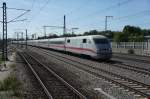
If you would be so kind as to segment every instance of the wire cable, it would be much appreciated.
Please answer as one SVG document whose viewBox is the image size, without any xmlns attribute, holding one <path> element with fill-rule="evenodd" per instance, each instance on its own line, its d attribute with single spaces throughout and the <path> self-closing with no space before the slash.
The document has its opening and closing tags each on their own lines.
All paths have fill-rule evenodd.
<svg viewBox="0 0 150 99">
<path fill-rule="evenodd" d="M 150 13 L 150 10 L 145 10 L 143 11 L 142 11 L 131 14 L 124 16 L 118 17 L 111 20 L 112 21 L 125 19 L 137 16 L 142 15 L 142 16 Z M 84 27 L 87 26 L 85 27 L 89 26 L 93 26 L 95 24 L 90 24 L 88 25 L 82 25 L 82 27 Z M 106 21 L 104 20 L 100 21 L 98 22 L 100 23 L 104 23 Z M 148 24 L 148 23 L 147 22 L 147 24 Z"/>
<path fill-rule="evenodd" d="M 125 0 L 121 2 L 119 2 L 106 8 L 93 12 L 85 16 L 74 19 L 77 20 L 81 20 L 81 19 L 86 17 L 86 20 L 88 18 L 92 18 L 90 17 L 98 14 L 98 13 L 102 13 L 113 9 L 124 5 L 129 3 L 130 2 L 134 0 Z M 87 16 L 88 16 L 88 17 L 87 18 Z"/>
<path fill-rule="evenodd" d="M 40 15 L 41 11 L 46 7 L 50 0 L 47 0 L 44 5 L 40 8 L 37 14 L 30 18 L 30 22 L 35 19 L 36 19 L 37 16 Z"/>
<path fill-rule="evenodd" d="M 17 19 L 21 17 L 30 11 L 31 10 L 26 10 L 26 11 L 15 18 L 7 22 L 9 23 L 16 20 Z"/>
<path fill-rule="evenodd" d="M 23 9 L 11 8 L 6 8 L 8 9 L 17 10 L 28 11 L 30 10 Z"/>
</svg>

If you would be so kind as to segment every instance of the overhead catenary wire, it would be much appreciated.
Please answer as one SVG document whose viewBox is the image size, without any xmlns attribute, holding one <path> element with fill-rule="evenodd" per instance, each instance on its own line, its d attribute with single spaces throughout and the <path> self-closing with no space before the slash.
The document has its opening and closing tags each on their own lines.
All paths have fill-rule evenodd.
<svg viewBox="0 0 150 99">
<path fill-rule="evenodd" d="M 102 13 L 113 9 L 124 5 L 129 3 L 130 2 L 134 0 L 125 0 L 121 2 L 119 2 L 106 8 L 93 12 L 87 15 L 82 17 L 79 17 L 73 20 L 76 20 L 76 22 L 79 21 L 83 18 L 85 18 L 86 17 L 86 19 L 89 18 L 91 18 L 92 15 L 93 16 L 99 14 L 101 12 Z M 70 12 L 70 13 L 74 13 L 72 12 L 74 11 Z M 99 22 L 103 22 L 105 21 L 101 21 Z M 90 16 L 90 17 L 88 17 L 85 16 Z"/>
<path fill-rule="evenodd" d="M 121 20 L 124 19 L 128 19 L 133 17 L 141 15 L 140 16 L 146 15 L 150 13 L 150 10 L 142 10 L 144 11 L 135 12 L 135 13 L 123 16 L 113 18 L 111 21 Z M 84 26 L 91 26 L 89 25 L 93 26 L 95 24 L 90 24 L 88 25 L 81 25 Z M 104 20 L 100 21 L 97 22 L 102 23 L 106 21 Z M 139 17 L 138 16 L 138 18 L 139 18 Z"/>
<path fill-rule="evenodd" d="M 144 10 L 142 11 L 141 11 L 131 14 L 124 16 L 118 17 L 113 19 L 112 21 L 119 20 L 126 19 L 135 18 L 133 17 L 140 18 L 135 16 L 142 16 L 149 15 L 150 11 L 150 10 Z M 146 24 L 150 24 L 148 23 L 141 23 L 143 24 L 139 23 L 141 24 L 135 24 L 135 26 L 145 25 Z M 122 27 L 123 27 L 123 26 L 122 25 Z"/>
<path fill-rule="evenodd" d="M 129 3 L 130 2 L 134 0 L 124 0 L 124 1 L 116 3 L 116 4 L 110 6 L 100 10 L 96 10 L 98 11 L 93 12 L 81 17 L 79 17 L 73 20 L 76 20 L 76 22 L 81 20 L 82 19 L 86 17 L 86 19 L 89 18 L 90 18 L 95 15 L 106 12 L 115 8 L 120 7 L 124 5 Z M 87 16 L 88 16 L 89 17 L 87 17 Z"/>
<path fill-rule="evenodd" d="M 17 20 L 11 21 L 11 24 L 13 22 L 25 21 L 28 19 L 20 19 L 22 20 Z M 10 23 L 10 22 L 6 22 L 9 23 Z"/>
<path fill-rule="evenodd" d="M 101 10 L 95 11 L 97 12 L 93 12 L 87 15 L 88 17 L 90 15 L 91 16 L 95 15 L 95 13 L 97 14 L 99 12 L 107 11 L 121 6 L 126 4 L 134 0 L 124 0 L 124 1 L 117 3 L 108 7 Z M 30 22 L 36 19 L 36 18 L 46 6 L 49 2 L 51 0 L 47 0 L 39 10 L 38 13 L 38 15 L 34 15 L 34 16 L 30 18 Z M 66 13 L 68 14 L 72 13 L 79 9 L 81 9 L 81 7 L 80 7 L 76 9 L 71 11 L 72 12 Z M 34 3 L 35 1 L 35 0 L 32 2 Z M 57 21 L 58 21 L 58 20 L 57 19 Z"/>
<path fill-rule="evenodd" d="M 67 16 L 75 12 L 80 10 L 82 8 L 87 6 L 83 6 L 81 3 L 79 6 L 79 7 L 72 10 L 64 14 Z M 63 18 L 61 17 L 60 17 L 55 20 L 59 21 Z M 86 2 L 90 1 L 91 0 L 87 0 Z"/>
<path fill-rule="evenodd" d="M 33 0 L 33 2 L 32 2 L 30 10 L 31 10 L 31 12 L 34 7 L 35 1 L 37 0 Z"/>
<path fill-rule="evenodd" d="M 26 15 L 26 17 L 27 19 L 30 15 L 31 17 L 31 14 L 33 11 L 34 6 L 36 2 L 36 0 L 32 0 L 31 7 L 29 8 L 30 12 L 27 17 Z M 22 22 L 26 25 L 26 29 L 27 27 L 27 25 L 29 24 L 25 23 L 25 21 Z M 27 22 L 28 21 L 26 21 L 26 22 Z"/>
<path fill-rule="evenodd" d="M 31 10 L 26 10 L 26 11 L 15 18 L 9 21 L 8 22 L 8 23 L 12 22 L 21 17 L 30 11 Z"/>
<path fill-rule="evenodd" d="M 108 11 L 115 8 L 120 7 L 124 5 L 129 3 L 130 2 L 134 0 L 125 0 L 121 2 L 119 2 L 117 3 L 108 7 L 94 12 L 90 14 L 88 14 L 88 16 L 91 15 L 89 16 L 96 14 L 100 12 L 102 13 L 103 12 Z"/>
<path fill-rule="evenodd" d="M 42 6 L 42 8 L 41 6 L 39 10 L 36 14 L 32 15 L 29 19 L 29 21 L 30 22 L 26 23 L 27 28 L 30 24 L 30 27 L 33 22 L 33 20 L 35 20 L 36 19 L 39 14 L 40 16 L 41 11 L 46 7 L 50 0 L 47 0 Z M 37 0 L 33 0 L 32 5 L 31 3 L 31 8 L 30 9 L 32 13 L 34 5 L 36 1 Z"/>
<path fill-rule="evenodd" d="M 41 11 L 45 8 L 50 1 L 51 0 L 47 0 L 39 10 L 37 14 L 36 12 L 36 15 L 35 15 L 30 18 L 30 22 L 35 19 L 36 19 L 37 16 L 40 15 Z"/>
<path fill-rule="evenodd" d="M 87 15 L 90 17 L 86 17 L 86 18 L 84 17 L 88 14 L 86 14 L 83 16 L 85 19 L 90 18 L 92 17 L 90 16 L 99 15 L 104 12 L 107 11 L 111 10 L 112 9 L 116 8 L 129 3 L 130 2 L 134 0 L 123 0 L 125 1 L 120 1 L 120 2 L 110 6 L 101 10 L 95 11 L 96 12 L 91 12 L 91 13 Z M 135 16 L 141 16 L 147 14 L 148 14 L 149 11 L 145 11 L 147 10 L 139 12 L 137 12 L 135 14 L 135 12 L 132 14 L 127 15 L 118 17 L 114 16 L 114 17 L 111 21 L 119 20 L 126 19 L 134 17 L 138 18 L 140 18 Z M 45 0 L 43 5 L 42 8 L 41 6 L 38 12 L 38 14 L 36 17 L 36 12 L 34 15 L 31 19 L 31 21 L 34 20 L 42 11 L 42 10 L 46 7 L 43 6 L 48 4 L 49 3 L 45 3 L 45 2 L 49 2 L 49 0 Z M 71 10 L 71 11 L 67 13 L 70 14 L 71 14 L 75 12 L 77 10 Z M 33 0 L 33 3 L 32 1 L 33 5 L 32 3 L 31 5 L 31 8 L 34 8 L 32 6 L 33 6 L 35 2 L 37 0 Z M 92 22 L 87 24 L 91 25 L 91 23 L 98 23 L 96 22 Z M 101 21 L 101 20 L 97 22 L 105 22 L 103 20 Z M 82 16 L 80 17 L 79 15 L 79 18 L 82 18 Z M 83 21 L 81 20 L 76 20 L 79 21 Z M 81 8 L 76 8 L 79 9 Z M 96 13 L 97 12 L 99 13 Z"/>
<path fill-rule="evenodd" d="M 7 22 L 8 23 L 13 22 L 24 21 L 28 19 L 15 20 L 21 17 L 30 11 L 30 10 L 23 9 L 13 8 L 8 8 L 7 6 L 7 9 L 19 10 L 24 11 L 26 11 L 15 18 Z M 0 21 L 0 22 L 4 22 L 2 21 Z M 0 8 L 2 8 L 1 6 Z"/>
<path fill-rule="evenodd" d="M 6 8 L 8 9 L 17 10 L 28 11 L 30 10 L 23 9 L 13 8 Z"/>
<path fill-rule="evenodd" d="M 131 14 L 128 15 L 115 18 L 114 19 L 114 20 L 118 20 L 128 18 L 137 16 L 142 15 L 149 14 L 150 12 L 150 10 L 146 10 L 142 11 Z"/>
</svg>

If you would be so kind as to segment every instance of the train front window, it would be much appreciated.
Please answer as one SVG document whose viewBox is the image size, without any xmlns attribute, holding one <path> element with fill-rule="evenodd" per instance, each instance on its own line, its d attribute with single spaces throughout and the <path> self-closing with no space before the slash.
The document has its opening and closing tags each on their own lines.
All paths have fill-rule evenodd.
<svg viewBox="0 0 150 99">
<path fill-rule="evenodd" d="M 96 44 L 108 44 L 110 42 L 106 39 L 95 38 L 93 39 L 95 43 Z"/>
</svg>

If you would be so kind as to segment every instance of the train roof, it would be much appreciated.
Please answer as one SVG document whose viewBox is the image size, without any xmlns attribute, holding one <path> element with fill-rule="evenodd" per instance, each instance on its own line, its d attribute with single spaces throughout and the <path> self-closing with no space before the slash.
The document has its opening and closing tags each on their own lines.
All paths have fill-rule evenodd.
<svg viewBox="0 0 150 99">
<path fill-rule="evenodd" d="M 90 35 L 86 36 L 82 36 L 70 37 L 66 37 L 68 39 L 76 39 L 79 38 L 77 39 L 89 38 L 89 39 L 94 38 L 107 38 L 105 36 L 101 35 Z M 66 38 L 64 37 L 60 37 L 62 38 L 55 38 L 45 39 L 33 40 L 36 41 L 40 41 L 38 40 L 42 41 L 55 40 L 64 40 Z M 32 39 L 31 41 L 33 41 Z"/>
<path fill-rule="evenodd" d="M 76 36 L 76 37 L 69 37 L 69 38 L 106 38 L 105 36 L 101 35 Z M 68 38 L 68 37 L 67 37 Z"/>
<path fill-rule="evenodd" d="M 89 35 L 85 36 L 80 36 L 70 37 L 66 37 L 67 38 L 107 38 L 105 36 L 101 35 Z M 64 39 L 65 37 L 60 37 L 62 38 L 51 38 L 54 39 Z"/>
</svg>

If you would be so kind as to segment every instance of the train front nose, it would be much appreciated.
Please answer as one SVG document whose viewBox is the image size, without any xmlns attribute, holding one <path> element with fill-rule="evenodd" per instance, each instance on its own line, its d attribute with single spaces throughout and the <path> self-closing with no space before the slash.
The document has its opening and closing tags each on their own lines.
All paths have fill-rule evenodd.
<svg viewBox="0 0 150 99">
<path fill-rule="evenodd" d="M 111 46 L 110 48 L 107 44 L 107 46 L 103 47 L 105 46 L 101 47 L 103 46 L 100 47 L 99 45 L 97 48 L 97 56 L 103 59 L 110 59 L 112 56 L 112 51 Z"/>
<path fill-rule="evenodd" d="M 92 40 L 94 40 L 96 47 L 97 53 L 97 57 L 101 58 L 102 59 L 110 59 L 112 56 L 112 52 L 110 43 L 108 39 L 106 38 L 95 38 Z"/>
</svg>

